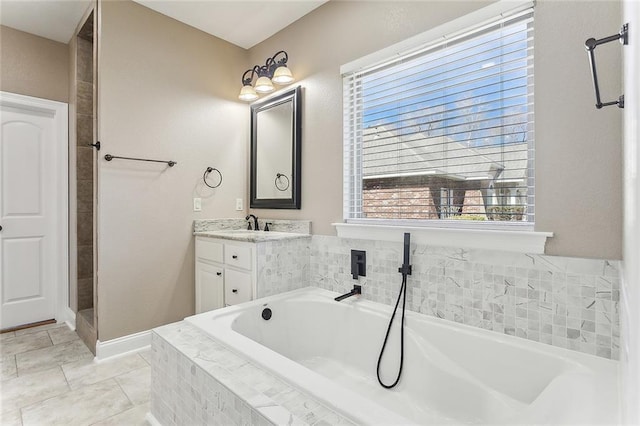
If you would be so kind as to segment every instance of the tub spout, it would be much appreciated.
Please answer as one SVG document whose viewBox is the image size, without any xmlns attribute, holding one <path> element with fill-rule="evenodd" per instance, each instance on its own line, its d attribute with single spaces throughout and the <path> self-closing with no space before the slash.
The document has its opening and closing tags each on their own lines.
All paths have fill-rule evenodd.
<svg viewBox="0 0 640 426">
<path fill-rule="evenodd" d="M 355 295 L 359 295 L 362 293 L 361 286 L 359 285 L 354 285 L 353 289 L 350 292 L 337 297 L 334 300 L 339 302 L 340 301 L 347 298 Z"/>
</svg>

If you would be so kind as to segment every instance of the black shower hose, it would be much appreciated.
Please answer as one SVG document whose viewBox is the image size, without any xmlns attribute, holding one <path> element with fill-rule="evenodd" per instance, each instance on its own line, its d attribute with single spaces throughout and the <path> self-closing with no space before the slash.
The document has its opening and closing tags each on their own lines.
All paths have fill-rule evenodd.
<svg viewBox="0 0 640 426">
<path fill-rule="evenodd" d="M 395 307 L 388 326 L 383 344 L 380 353 L 377 364 L 377 379 L 381 386 L 387 389 L 391 389 L 397 385 L 401 377 L 403 365 L 404 345 L 404 323 L 406 299 L 406 287 L 407 275 L 403 273 L 402 284 Z M 401 332 L 400 339 L 400 363 L 397 378 L 392 384 L 388 385 L 381 380 L 380 373 L 380 367 L 382 359 L 393 322 L 394 318 L 396 314 L 401 296 L 403 300 L 402 313 L 402 319 L 400 327 Z"/>
</svg>

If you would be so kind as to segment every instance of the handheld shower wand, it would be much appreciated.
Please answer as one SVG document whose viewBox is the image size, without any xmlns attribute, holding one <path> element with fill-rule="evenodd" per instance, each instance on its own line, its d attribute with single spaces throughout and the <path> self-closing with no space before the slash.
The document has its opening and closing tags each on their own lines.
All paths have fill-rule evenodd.
<svg viewBox="0 0 640 426">
<path fill-rule="evenodd" d="M 403 264 L 398 270 L 402 275 L 402 282 L 401 287 L 395 307 L 389 323 L 385 337 L 377 363 L 377 376 L 379 384 L 387 389 L 395 387 L 398 383 L 402 373 L 404 349 L 404 323 L 406 300 L 407 278 L 412 272 L 412 267 L 409 262 L 410 252 L 410 233 L 404 233 Z M 403 301 L 402 310 L 402 315 L 400 327 L 401 332 L 400 337 L 400 363 L 397 378 L 392 384 L 388 385 L 383 382 L 380 376 L 380 366 L 390 332 L 398 307 L 401 297 Z"/>
<path fill-rule="evenodd" d="M 406 280 L 407 275 L 411 275 L 412 271 L 412 267 L 409 262 L 410 252 L 410 233 L 404 233 L 404 241 L 403 262 L 402 266 L 397 270 L 403 275 L 403 279 Z"/>
</svg>

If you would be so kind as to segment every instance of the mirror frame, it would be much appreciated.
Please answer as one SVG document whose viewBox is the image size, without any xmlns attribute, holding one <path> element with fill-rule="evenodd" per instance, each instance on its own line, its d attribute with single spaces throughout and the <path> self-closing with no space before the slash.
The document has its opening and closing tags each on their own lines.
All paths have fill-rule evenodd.
<svg viewBox="0 0 640 426">
<path fill-rule="evenodd" d="M 301 141 L 302 137 L 301 133 L 301 87 L 298 86 L 293 89 L 289 90 L 278 95 L 255 103 L 251 105 L 251 155 L 250 178 L 250 208 L 296 209 L 301 209 Z M 293 110 L 293 135 L 291 143 L 292 154 L 291 177 L 291 198 L 257 198 L 257 151 L 259 140 L 259 136 L 257 133 L 257 127 L 258 113 L 288 102 L 292 102 Z"/>
</svg>

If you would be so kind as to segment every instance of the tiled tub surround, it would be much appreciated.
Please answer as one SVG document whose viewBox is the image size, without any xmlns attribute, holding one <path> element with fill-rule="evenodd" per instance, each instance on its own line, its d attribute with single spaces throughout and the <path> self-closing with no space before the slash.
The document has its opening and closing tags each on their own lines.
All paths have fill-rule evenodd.
<svg viewBox="0 0 640 426">
<path fill-rule="evenodd" d="M 407 308 L 413 311 L 560 347 L 618 360 L 620 332 L 619 321 L 619 261 L 523 254 L 494 250 L 448 248 L 412 244 L 411 255 L 413 274 L 408 278 Z M 257 249 L 259 286 L 257 298 L 310 285 L 345 293 L 356 283 L 363 284 L 363 298 L 390 305 L 395 304 L 399 289 L 401 276 L 397 271 L 402 261 L 402 243 L 353 239 L 315 235 L 309 240 L 272 242 Z M 350 274 L 350 249 L 367 251 L 367 276 L 355 281 Z M 207 221 L 194 221 L 195 230 L 215 229 L 237 229 L 239 219 Z"/>
<path fill-rule="evenodd" d="M 247 230 L 247 221 L 242 218 L 225 218 L 219 219 L 194 220 L 194 233 L 210 231 L 243 230 Z M 266 222 L 270 223 L 269 227 L 271 231 L 307 234 L 311 234 L 311 222 L 306 220 L 294 220 L 272 219 L 267 219 L 259 218 L 259 225 L 263 230 Z"/>
<path fill-rule="evenodd" d="M 262 366 L 357 424 L 617 424 L 617 362 L 555 347 L 542 348 L 538 343 L 412 312 L 406 312 L 405 357 L 402 380 L 391 392 L 379 386 L 376 380 L 376 363 L 391 309 L 386 305 L 352 297 L 338 304 L 333 300 L 339 293 L 313 287 L 301 289 L 184 319 L 256 365 Z M 380 368 L 384 382 L 393 382 L 398 366 L 397 331 Z M 266 306 L 272 311 L 272 317 L 266 322 L 261 315 Z M 250 373 L 259 384 L 261 379 Z"/>
<path fill-rule="evenodd" d="M 277 240 L 260 243 L 256 245 L 257 284 L 257 298 L 273 295 L 308 286 L 310 281 L 309 261 L 311 249 L 311 237 L 283 240 Z"/>
<path fill-rule="evenodd" d="M 413 273 L 408 282 L 407 308 L 413 311 L 496 332 L 617 360 L 619 356 L 618 296 L 619 292 L 618 262 L 610 261 L 518 254 L 496 251 L 443 248 L 411 244 Z M 259 367 L 183 321 L 154 330 L 152 342 L 154 358 L 152 389 L 152 414 L 163 424 L 351 424 L 350 420 L 306 392 L 291 386 L 265 369 Z M 272 241 L 274 245 L 256 253 L 265 268 L 259 271 L 264 284 L 260 297 L 310 285 L 345 293 L 357 282 L 350 277 L 350 249 L 367 250 L 367 276 L 358 280 L 363 286 L 363 298 L 389 305 L 394 305 L 400 286 L 400 274 L 396 271 L 402 260 L 402 243 L 346 239 L 315 235 L 310 240 L 298 240 L 299 247 L 287 246 L 294 240 Z M 285 278 L 294 271 L 306 271 L 299 280 Z M 577 387 L 586 385 L 577 377 Z M 275 275 L 270 283 L 263 280 Z M 565 423 L 576 419 L 567 418 Z"/>
<path fill-rule="evenodd" d="M 353 425 L 350 421 L 322 405 L 313 398 L 233 352 L 190 324 L 183 321 L 154 329 L 152 335 L 151 414 L 161 425 L 203 425 L 220 424 L 265 425 L 278 424 Z"/>
<path fill-rule="evenodd" d="M 411 244 L 411 261 L 414 273 L 408 278 L 407 309 L 469 325 L 616 360 L 619 360 L 619 278 L 617 261 L 597 260 L 513 253 L 509 252 L 435 247 Z M 363 284 L 363 298 L 389 305 L 394 305 L 400 288 L 401 276 L 397 271 L 402 262 L 402 243 L 348 239 L 325 236 L 313 236 L 310 260 L 310 284 L 341 293 L 349 291 L 354 283 Z M 354 281 L 350 274 L 350 249 L 367 251 L 367 276 Z"/>
</svg>

